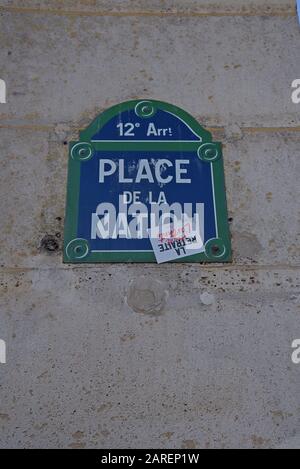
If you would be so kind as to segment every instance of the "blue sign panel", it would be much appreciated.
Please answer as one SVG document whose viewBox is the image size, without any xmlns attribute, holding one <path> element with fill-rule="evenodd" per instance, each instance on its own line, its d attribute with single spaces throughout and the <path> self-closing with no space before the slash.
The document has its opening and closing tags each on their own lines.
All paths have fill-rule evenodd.
<svg viewBox="0 0 300 469">
<path fill-rule="evenodd" d="M 133 141 L 131 140 L 145 141 L 199 141 L 199 136 L 185 123 L 176 116 L 166 111 L 158 110 L 153 117 L 146 119 L 137 115 L 134 110 L 129 110 L 121 113 L 114 117 L 103 126 L 92 138 L 92 142 L 103 141 Z"/>
<path fill-rule="evenodd" d="M 115 106 L 99 116 L 87 129 L 81 132 L 79 141 L 70 143 L 68 188 L 65 227 L 64 262 L 165 262 L 170 260 L 180 262 L 230 262 L 231 254 L 227 217 L 221 144 L 212 141 L 211 134 L 205 130 L 189 115 L 182 110 L 169 104 L 152 101 L 132 101 Z"/>
</svg>

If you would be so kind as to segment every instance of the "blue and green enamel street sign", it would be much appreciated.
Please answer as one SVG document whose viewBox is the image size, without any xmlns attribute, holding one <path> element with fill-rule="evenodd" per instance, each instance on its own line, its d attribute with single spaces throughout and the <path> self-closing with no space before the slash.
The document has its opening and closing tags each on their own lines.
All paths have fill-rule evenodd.
<svg viewBox="0 0 300 469">
<path fill-rule="evenodd" d="M 191 220 L 197 214 L 203 243 L 196 253 L 182 258 L 178 255 L 174 262 L 229 262 L 231 258 L 230 236 L 228 226 L 221 143 L 213 142 L 210 133 L 200 126 L 194 118 L 180 108 L 163 102 L 151 100 L 136 100 L 116 105 L 97 117 L 80 135 L 79 141 L 70 142 L 64 246 L 64 263 L 124 262 L 156 262 L 157 258 L 154 253 L 149 233 L 153 219 L 153 213 L 159 214 L 163 210 L 188 212 Z M 179 251 L 185 250 L 181 242 Z"/>
</svg>

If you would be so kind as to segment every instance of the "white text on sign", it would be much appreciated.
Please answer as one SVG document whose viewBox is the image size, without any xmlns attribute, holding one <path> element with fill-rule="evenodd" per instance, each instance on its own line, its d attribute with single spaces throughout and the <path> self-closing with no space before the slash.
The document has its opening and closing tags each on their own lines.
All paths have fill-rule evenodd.
<svg viewBox="0 0 300 469">
<path fill-rule="evenodd" d="M 112 203 L 106 202 L 100 203 L 97 207 L 91 218 L 91 239 L 101 238 L 102 239 L 115 239 L 119 238 L 134 239 L 141 239 L 148 238 L 148 230 L 151 229 L 151 238 L 159 239 L 159 230 L 163 225 L 172 227 L 177 226 L 186 226 L 187 222 L 192 227 L 190 233 L 191 237 L 194 233 L 200 233 L 203 240 L 204 228 L 204 204 L 200 203 L 175 203 L 171 204 L 165 203 L 160 204 L 153 202 L 149 211 L 147 206 L 140 202 L 128 204 L 128 193 L 119 195 L 119 207 L 115 207 Z M 128 216 L 133 220 L 128 223 Z"/>
<path fill-rule="evenodd" d="M 169 184 L 175 177 L 176 183 L 191 183 L 191 179 L 186 177 L 188 171 L 185 166 L 189 165 L 189 160 L 175 160 L 175 162 L 165 159 L 152 160 L 151 165 L 148 159 L 140 159 L 137 168 L 131 168 L 130 173 L 136 172 L 135 173 L 134 177 L 125 174 L 125 160 L 120 158 L 117 162 L 110 159 L 100 159 L 99 166 L 99 182 L 104 183 L 106 178 L 113 175 L 118 171 L 118 177 L 119 183 L 138 183 L 145 182 L 163 184 Z M 166 171 L 169 175 L 163 176 L 163 175 Z M 170 172 L 165 170 L 170 167 Z"/>
<path fill-rule="evenodd" d="M 128 123 L 123 123 L 121 122 L 116 126 L 118 130 L 120 138 L 121 137 L 134 137 L 135 135 L 135 129 L 137 129 L 140 127 L 140 123 L 136 122 L 137 123 L 126 122 Z M 172 130 L 170 127 L 166 128 L 162 128 L 156 127 L 156 125 L 152 122 L 150 122 L 147 127 L 146 137 L 150 137 L 152 136 L 159 137 L 173 136 Z"/>
<path fill-rule="evenodd" d="M 125 190 L 118 197 L 118 207 L 111 203 L 105 202 L 99 203 L 91 217 L 91 239 L 115 239 L 119 238 L 134 239 L 143 239 L 148 238 L 148 230 L 151 229 L 151 237 L 156 239 L 160 226 L 168 224 L 174 229 L 174 225 L 183 226 L 190 222 L 197 234 L 204 234 L 204 209 L 202 203 L 169 203 L 163 188 L 170 183 L 183 184 L 192 184 L 192 172 L 190 166 L 190 160 L 186 159 L 151 158 L 151 159 L 142 158 L 130 164 L 123 158 L 116 159 L 102 158 L 99 161 L 99 169 L 98 180 L 100 184 L 112 183 L 110 178 L 117 178 L 118 182 L 124 184 L 141 184 L 141 188 L 148 183 L 153 184 L 154 189 L 156 184 L 161 189 L 155 196 L 152 190 L 148 190 L 144 196 L 144 204 L 141 200 L 142 192 L 138 190 L 131 191 Z M 153 234 L 154 229 L 157 233 Z"/>
</svg>

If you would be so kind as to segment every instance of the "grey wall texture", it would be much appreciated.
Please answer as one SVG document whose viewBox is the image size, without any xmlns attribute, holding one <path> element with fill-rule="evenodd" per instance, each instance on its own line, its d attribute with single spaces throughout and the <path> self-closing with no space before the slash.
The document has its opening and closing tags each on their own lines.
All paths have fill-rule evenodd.
<svg viewBox="0 0 300 469">
<path fill-rule="evenodd" d="M 0 286 L 1 290 L 0 337 L 7 344 L 7 364 L 0 364 L 0 447 L 7 448 L 250 448 L 300 447 L 300 367 L 291 362 L 291 342 L 300 337 L 299 181 L 300 169 L 300 106 L 291 101 L 291 82 L 299 77 L 300 31 L 293 0 L 163 0 L 75 0 L 0 0 L 0 76 L 7 84 L 7 104 L 0 104 L 1 174 Z M 135 98 L 151 98 L 170 102 L 190 112 L 224 144 L 226 186 L 233 247 L 232 265 L 132 265 L 62 265 L 62 245 L 66 183 L 68 142 L 98 114 L 113 104 Z"/>
</svg>

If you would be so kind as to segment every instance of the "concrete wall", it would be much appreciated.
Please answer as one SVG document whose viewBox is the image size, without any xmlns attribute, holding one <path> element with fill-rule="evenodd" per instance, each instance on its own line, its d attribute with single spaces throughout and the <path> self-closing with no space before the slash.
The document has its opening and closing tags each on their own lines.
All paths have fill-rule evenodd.
<svg viewBox="0 0 300 469">
<path fill-rule="evenodd" d="M 300 33 L 293 0 L 181 0 L 160 1 L 48 0 L 0 0 L 0 77 L 7 82 L 7 104 L 0 104 L 1 165 L 0 182 L 1 231 L 0 236 L 0 279 L 1 295 L 0 336 L 7 344 L 7 365 L 0 365 L 0 447 L 127 448 L 195 448 L 300 446 L 300 368 L 291 363 L 291 342 L 300 337 L 299 180 L 300 106 L 291 102 L 291 82 L 299 76 Z M 65 198 L 68 142 L 102 110 L 120 101 L 141 97 L 165 100 L 184 108 L 223 141 L 228 204 L 234 253 L 233 265 L 123 265 L 63 266 L 61 248 Z M 201 295 L 206 292 L 215 296 L 210 305 Z M 163 306 L 160 314 L 154 314 L 157 300 Z"/>
</svg>

